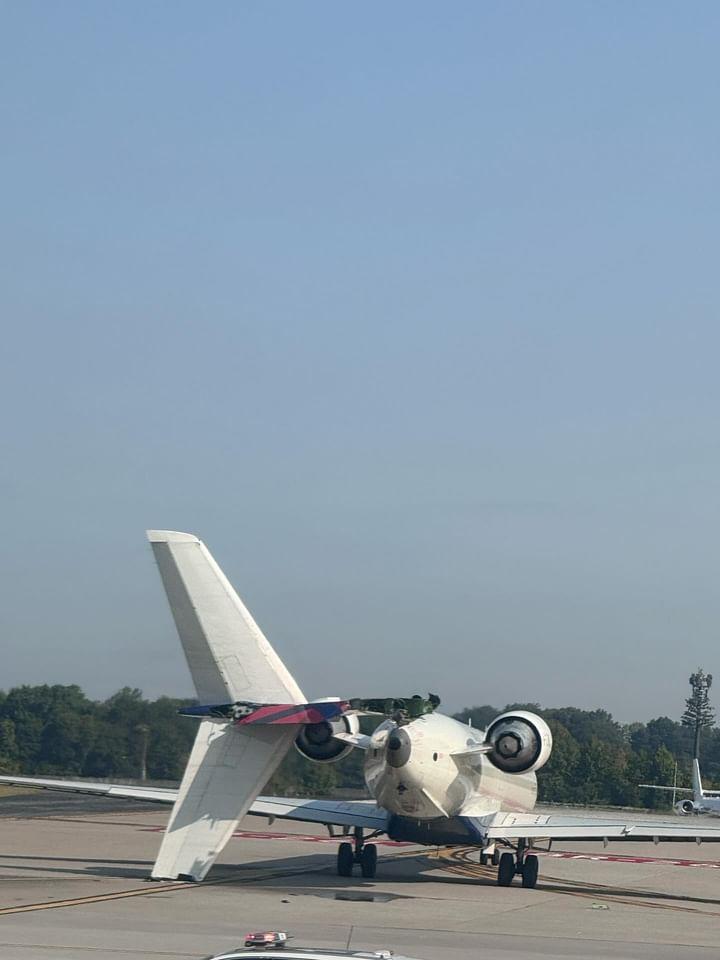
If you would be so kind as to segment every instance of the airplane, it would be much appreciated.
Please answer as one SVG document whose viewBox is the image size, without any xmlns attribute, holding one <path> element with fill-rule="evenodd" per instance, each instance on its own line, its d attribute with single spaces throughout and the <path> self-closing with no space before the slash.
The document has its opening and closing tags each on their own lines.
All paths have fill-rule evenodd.
<svg viewBox="0 0 720 960">
<path fill-rule="evenodd" d="M 702 783 L 698 758 L 694 758 L 692 762 L 692 788 L 649 784 L 639 784 L 642 788 L 673 792 L 673 796 L 678 793 L 692 794 L 692 798 L 683 799 L 674 804 L 673 809 L 676 814 L 683 816 L 705 814 L 720 816 L 720 791 L 708 791 L 703 788 Z"/>
<path fill-rule="evenodd" d="M 170 804 L 172 810 L 150 878 L 157 880 L 202 881 L 246 814 L 324 824 L 332 836 L 341 827 L 336 873 L 347 878 L 358 864 L 363 878 L 376 876 L 378 836 L 425 845 L 473 845 L 479 849 L 481 862 L 497 865 L 497 884 L 508 887 L 518 875 L 524 888 L 537 886 L 539 842 L 566 841 L 720 841 L 720 827 L 626 817 L 614 818 L 534 812 L 537 790 L 536 774 L 552 755 L 552 734 L 544 719 L 526 710 L 509 710 L 482 731 L 437 712 L 437 698 L 421 702 L 419 709 L 393 709 L 370 734 L 361 733 L 359 718 L 364 712 L 384 714 L 377 701 L 328 698 L 309 702 L 203 543 L 195 535 L 171 531 L 147 532 L 200 703 L 182 710 L 199 722 L 196 737 L 179 789 L 8 776 L 0 777 L 1 783 Z M 294 799 L 259 795 L 293 743 L 303 756 L 318 763 L 335 762 L 355 748 L 364 752 L 364 774 L 371 800 Z"/>
</svg>

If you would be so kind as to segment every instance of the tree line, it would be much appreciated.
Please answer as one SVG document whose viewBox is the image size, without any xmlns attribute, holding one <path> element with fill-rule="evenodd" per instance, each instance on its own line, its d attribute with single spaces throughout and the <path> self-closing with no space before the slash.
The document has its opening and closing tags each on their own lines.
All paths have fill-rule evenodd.
<svg viewBox="0 0 720 960">
<path fill-rule="evenodd" d="M 181 777 L 196 731 L 196 721 L 176 715 L 178 708 L 189 700 L 168 697 L 146 700 L 139 689 L 124 688 L 102 702 L 89 699 L 77 685 L 20 686 L 0 693 L 0 769 L 3 773 L 126 780 L 178 781 Z M 672 785 L 677 761 L 679 786 L 689 786 L 695 729 L 668 717 L 624 725 L 603 709 L 585 710 L 573 707 L 548 708 L 532 703 L 508 705 L 502 709 L 489 705 L 467 708 L 454 716 L 482 730 L 504 710 L 523 708 L 537 713 L 549 723 L 555 743 L 551 758 L 538 776 L 540 801 L 549 802 L 655 807 L 668 806 L 670 794 L 639 789 L 639 782 Z M 337 764 L 313 764 L 292 750 L 265 789 L 281 795 L 326 795 L 363 790 L 361 751 L 355 750 Z M 707 728 L 703 734 L 703 775 L 709 786 L 720 781 L 720 728 Z"/>
</svg>

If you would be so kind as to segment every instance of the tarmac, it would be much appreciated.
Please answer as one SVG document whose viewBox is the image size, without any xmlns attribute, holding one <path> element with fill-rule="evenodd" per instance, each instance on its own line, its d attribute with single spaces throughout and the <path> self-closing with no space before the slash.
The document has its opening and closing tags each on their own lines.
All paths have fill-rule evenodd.
<svg viewBox="0 0 720 960">
<path fill-rule="evenodd" d="M 559 958 L 563 960 L 676 960 L 716 960 L 720 955 L 720 850 L 717 845 L 625 843 L 607 846 L 573 844 L 569 852 L 557 847 L 541 856 L 540 879 L 535 890 L 497 887 L 494 868 L 478 866 L 476 849 L 427 849 L 380 841 L 377 879 L 339 878 L 335 872 L 336 842 L 320 827 L 247 818 L 203 884 L 158 883 L 147 880 L 168 814 L 167 808 L 43 794 L 0 799 L 0 957 L 4 960 L 137 960 L 143 958 L 199 958 L 240 945 L 247 930 L 281 929 L 295 938 L 292 945 L 393 951 L 423 960 Z"/>
</svg>

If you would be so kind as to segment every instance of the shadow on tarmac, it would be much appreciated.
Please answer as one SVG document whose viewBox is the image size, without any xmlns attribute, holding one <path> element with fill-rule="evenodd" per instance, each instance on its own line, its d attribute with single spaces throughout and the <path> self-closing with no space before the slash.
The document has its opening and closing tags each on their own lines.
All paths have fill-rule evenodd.
<svg viewBox="0 0 720 960">
<path fill-rule="evenodd" d="M 498 886 L 492 876 L 462 877 L 445 873 L 440 863 L 421 854 L 415 856 L 383 857 L 379 862 L 380 878 L 365 881 L 361 877 L 343 878 L 334 875 L 334 858 L 319 854 L 256 861 L 238 864 L 218 864 L 211 870 L 208 879 L 226 886 L 255 884 L 259 887 L 282 887 L 290 896 L 310 896 L 328 899 L 377 902 L 387 902 L 392 900 L 422 898 L 422 894 L 388 892 L 377 885 L 387 883 L 409 888 L 413 885 L 435 883 L 446 887 L 459 886 L 483 888 Z M 153 861 L 102 858 L 0 855 L 0 869 L 12 868 L 14 876 L 0 879 L 14 880 L 24 873 L 32 875 L 43 874 L 148 881 Z M 630 898 L 636 902 L 720 907 L 720 899 L 690 896 L 653 890 L 590 883 L 579 881 L 559 881 L 555 878 L 541 879 L 536 890 L 542 892 L 601 899 Z M 332 882 L 328 883 L 327 873 L 332 873 Z"/>
</svg>

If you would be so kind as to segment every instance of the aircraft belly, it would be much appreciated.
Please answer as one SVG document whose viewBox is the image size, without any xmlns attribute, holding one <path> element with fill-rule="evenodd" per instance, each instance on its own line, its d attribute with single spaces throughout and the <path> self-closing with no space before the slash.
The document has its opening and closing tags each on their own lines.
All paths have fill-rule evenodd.
<svg viewBox="0 0 720 960">
<path fill-rule="evenodd" d="M 420 819 L 393 814 L 389 819 L 387 833 L 389 838 L 393 840 L 429 845 L 467 845 L 481 842 L 479 832 L 472 818 L 459 817 L 447 818 Z"/>
</svg>

